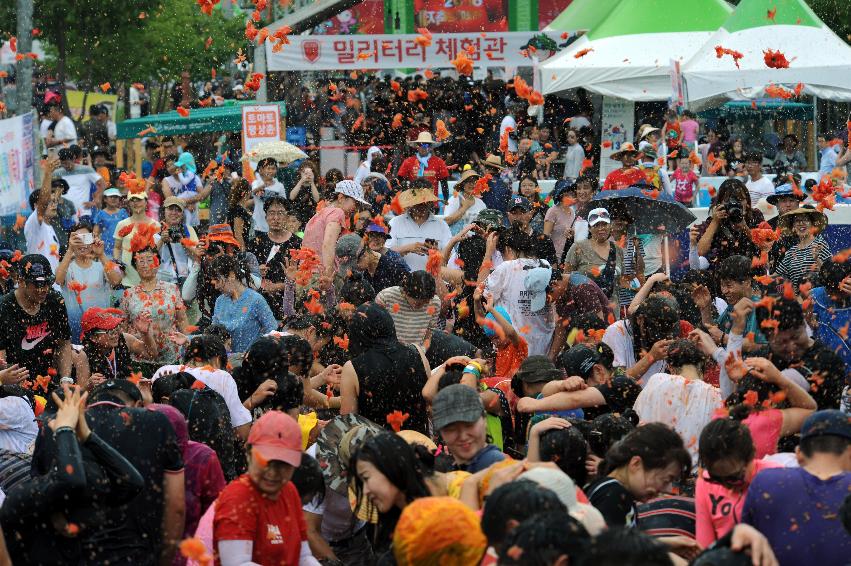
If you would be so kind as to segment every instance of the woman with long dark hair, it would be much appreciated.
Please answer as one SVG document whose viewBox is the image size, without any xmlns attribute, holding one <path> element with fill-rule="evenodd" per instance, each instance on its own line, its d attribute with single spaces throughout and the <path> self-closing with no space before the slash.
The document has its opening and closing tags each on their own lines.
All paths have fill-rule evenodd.
<svg viewBox="0 0 851 566">
<path fill-rule="evenodd" d="M 420 346 L 403 344 L 397 340 L 393 319 L 385 309 L 376 303 L 366 303 L 357 308 L 349 324 L 349 353 L 352 359 L 343 366 L 341 381 L 341 414 L 355 413 L 384 426 L 389 426 L 388 416 L 395 411 L 402 411 L 409 414 L 404 427 L 428 435 L 428 410 L 421 392 L 431 371 L 423 350 Z"/>
<path fill-rule="evenodd" d="M 602 513 L 608 526 L 633 526 L 637 516 L 635 503 L 647 501 L 664 493 L 674 481 L 679 479 L 689 472 L 692 462 L 680 436 L 672 429 L 662 423 L 649 423 L 637 428 L 610 448 L 599 468 L 600 477 L 585 489 L 590 502 Z"/>
<path fill-rule="evenodd" d="M 252 228 L 252 215 L 251 211 L 252 203 L 251 187 L 248 181 L 241 177 L 232 183 L 230 194 L 228 196 L 227 223 L 232 227 L 235 237 L 240 246 L 244 248 L 246 243 L 250 241 L 250 236 Z"/>
<path fill-rule="evenodd" d="M 231 335 L 232 345 L 235 352 L 245 352 L 257 337 L 277 329 L 278 324 L 267 302 L 258 292 L 251 288 L 252 283 L 247 266 L 237 257 L 224 255 L 216 259 L 211 266 L 214 284 L 220 293 L 216 300 L 212 319 L 213 323 L 223 325 Z"/>
<path fill-rule="evenodd" d="M 697 247 L 699 255 L 707 258 L 711 265 L 716 265 L 731 255 L 742 255 L 746 257 L 759 257 L 761 251 L 751 239 L 750 230 L 757 227 L 764 219 L 762 213 L 754 208 L 746 185 L 738 179 L 727 179 L 720 186 L 710 206 L 709 217 L 698 226 L 699 241 Z"/>
<path fill-rule="evenodd" d="M 358 507 L 355 511 L 355 516 L 364 504 L 378 512 L 378 528 L 373 546 L 377 555 L 388 550 L 393 533 L 402 511 L 413 500 L 431 495 L 423 473 L 423 469 L 413 449 L 400 436 L 388 432 L 379 434 L 370 438 L 363 443 L 352 456 L 348 467 L 350 480 L 354 487 Z"/>
</svg>

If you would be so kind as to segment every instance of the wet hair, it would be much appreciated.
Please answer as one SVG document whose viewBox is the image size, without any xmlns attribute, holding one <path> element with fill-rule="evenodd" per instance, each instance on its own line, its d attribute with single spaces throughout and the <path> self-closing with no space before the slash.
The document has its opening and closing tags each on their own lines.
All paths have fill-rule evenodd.
<svg viewBox="0 0 851 566">
<path fill-rule="evenodd" d="M 652 295 L 643 302 L 629 318 L 629 327 L 633 335 L 633 345 L 636 352 L 636 358 L 638 360 L 642 346 L 649 350 L 656 341 L 667 338 L 678 337 L 680 332 L 679 321 L 680 321 L 679 308 L 675 300 L 659 295 Z M 640 317 L 644 318 L 646 331 L 647 326 L 653 326 L 659 335 L 653 335 L 643 336 L 637 322 Z"/>
<path fill-rule="evenodd" d="M 741 283 L 751 280 L 752 275 L 751 271 L 752 260 L 742 255 L 733 255 L 724 259 L 719 265 L 716 274 L 718 282 L 725 281 L 733 281 Z"/>
<path fill-rule="evenodd" d="M 439 380 L 437 387 L 439 391 L 447 387 L 461 382 L 464 371 L 464 366 L 458 365 L 454 365 L 446 368 L 444 373 Z"/>
<path fill-rule="evenodd" d="M 736 390 L 725 400 L 725 404 L 729 409 L 729 416 L 736 420 L 745 420 L 752 412 L 762 410 L 764 403 L 770 402 L 771 395 L 779 390 L 777 387 L 767 382 L 761 380 L 751 375 L 746 375 L 737 382 Z M 757 395 L 755 400 L 750 399 L 754 393 Z"/>
<path fill-rule="evenodd" d="M 415 300 L 431 300 L 435 295 L 436 289 L 436 285 L 434 277 L 424 270 L 418 270 L 405 275 L 401 287 L 405 294 Z"/>
<path fill-rule="evenodd" d="M 763 156 L 762 153 L 756 152 L 749 152 L 745 154 L 744 161 L 745 163 L 750 162 L 756 162 L 761 164 L 763 160 Z"/>
<path fill-rule="evenodd" d="M 340 289 L 338 302 L 345 302 L 353 304 L 356 307 L 364 303 L 374 301 L 377 293 L 371 284 L 361 272 L 353 272 L 348 276 Z"/>
<path fill-rule="evenodd" d="M 685 339 L 680 339 L 672 342 L 668 349 L 667 361 L 669 368 L 681 368 L 686 365 L 692 365 L 696 367 L 702 375 L 709 357 L 702 353 L 692 341 Z"/>
<path fill-rule="evenodd" d="M 342 172 L 336 168 L 330 168 L 326 173 L 324 179 L 326 185 L 332 188 L 336 185 L 336 183 L 344 179 Z"/>
<path fill-rule="evenodd" d="M 823 286 L 830 291 L 837 292 L 842 281 L 851 274 L 851 262 L 835 262 L 831 260 L 826 260 L 822 265 L 819 272 L 819 278 Z"/>
<path fill-rule="evenodd" d="M 187 420 L 190 439 L 207 445 L 215 451 L 221 464 L 224 475 L 227 481 L 234 479 L 238 476 L 243 466 L 235 449 L 233 428 L 227 404 L 221 395 L 208 386 L 201 389 L 181 389 L 173 392 L 169 397 L 169 403 L 181 412 Z"/>
<path fill-rule="evenodd" d="M 308 454 L 303 453 L 301 457 L 301 463 L 294 471 L 291 480 L 297 489 L 302 502 L 306 504 L 315 500 L 320 504 L 324 498 L 325 492 L 325 485 L 322 470 L 317 460 Z"/>
<path fill-rule="evenodd" d="M 478 234 L 464 239 L 458 245 L 458 257 L 463 263 L 462 269 L 466 280 L 477 281 L 479 271 L 483 262 L 486 248 L 486 240 Z M 470 295 L 474 289 L 470 286 Z"/>
<path fill-rule="evenodd" d="M 783 331 L 803 328 L 805 323 L 802 306 L 794 299 L 788 299 L 774 296 L 775 300 L 770 312 L 765 306 L 759 306 L 756 310 L 756 316 L 758 324 L 762 329 L 762 322 L 770 318 L 777 320 L 779 324 L 776 331 Z M 772 329 L 763 329 L 764 334 L 772 333 Z"/>
<path fill-rule="evenodd" d="M 296 366 L 300 367 L 307 373 L 310 369 L 314 360 L 312 349 L 308 341 L 300 337 L 292 335 L 279 337 L 280 347 L 286 362 L 287 371 L 292 371 L 292 368 Z"/>
<path fill-rule="evenodd" d="M 590 450 L 594 454 L 600 457 L 604 457 L 610 448 L 617 442 L 634 430 L 638 423 L 636 419 L 631 419 L 624 415 L 617 415 L 612 413 L 608 413 L 596 417 L 591 423 L 586 438 Z M 632 415 L 638 416 L 632 410 Z"/>
<path fill-rule="evenodd" d="M 703 468 L 707 468 L 716 462 L 728 459 L 733 459 L 740 462 L 750 463 L 755 456 L 755 446 L 749 429 L 745 424 L 738 420 L 730 418 L 720 418 L 712 421 L 704 427 L 700 435 L 698 444 L 700 463 Z"/>
<path fill-rule="evenodd" d="M 236 208 L 239 204 L 251 191 L 251 185 L 245 178 L 240 178 L 233 181 L 230 192 L 228 196 L 228 208 Z"/>
<path fill-rule="evenodd" d="M 154 403 L 164 403 L 176 391 L 183 389 L 189 389 L 196 380 L 195 377 L 187 372 L 181 372 L 173 374 L 165 375 L 153 381 L 151 387 Z"/>
<path fill-rule="evenodd" d="M 363 482 L 356 472 L 358 461 L 371 463 L 392 484 L 404 495 L 406 503 L 431 495 L 425 480 L 424 470 L 414 450 L 401 436 L 388 432 L 382 432 L 365 440 L 352 455 L 347 469 L 351 471 L 350 481 L 353 482 L 358 508 L 353 512 L 356 517 L 363 499 L 364 489 Z M 402 511 L 395 506 L 385 513 L 379 513 L 378 540 L 390 540 Z"/>
<path fill-rule="evenodd" d="M 227 353 L 224 344 L 221 339 L 216 336 L 203 334 L 192 338 L 184 354 L 184 362 L 187 363 L 194 361 L 199 362 L 203 362 L 216 359 L 219 361 L 220 367 L 224 368 L 227 364 Z"/>
<path fill-rule="evenodd" d="M 214 278 L 218 277 L 227 278 L 230 274 L 234 274 L 239 281 L 247 287 L 251 287 L 250 271 L 245 262 L 236 256 L 222 255 L 214 259 L 211 266 L 211 276 Z"/>
<path fill-rule="evenodd" d="M 504 235 L 504 246 L 513 250 L 515 253 L 527 256 L 533 256 L 535 251 L 534 238 L 516 225 L 513 225 Z"/>
<path fill-rule="evenodd" d="M 526 479 L 521 479 L 500 486 L 485 500 L 481 521 L 481 528 L 487 539 L 489 545 L 493 546 L 500 552 L 508 535 L 508 521 L 512 520 L 522 522 L 536 514 L 551 511 L 567 512 L 566 507 L 552 490 L 542 487 L 536 482 Z"/>
<path fill-rule="evenodd" d="M 722 182 L 715 197 L 711 203 L 713 207 L 727 202 L 734 196 L 744 200 L 744 204 L 748 204 L 744 209 L 745 216 L 748 220 L 752 214 L 750 210 L 752 205 L 747 187 L 740 179 L 728 179 Z"/>
<path fill-rule="evenodd" d="M 541 461 L 554 463 L 566 474 L 571 477 L 575 484 L 581 486 L 587 482 L 587 471 L 585 467 L 585 462 L 588 452 L 588 445 L 580 430 L 572 426 L 564 429 L 550 429 L 540 435 L 539 444 L 539 454 Z"/>
<path fill-rule="evenodd" d="M 684 446 L 682 438 L 670 427 L 661 423 L 647 423 L 635 429 L 611 447 L 606 454 L 604 461 L 600 465 L 600 475 L 607 475 L 613 471 L 629 464 L 630 460 L 636 456 L 641 458 L 643 469 L 648 470 L 665 468 L 671 464 L 677 464 L 681 474 L 687 473 L 692 465 L 691 456 Z"/>
<path fill-rule="evenodd" d="M 260 160 L 257 164 L 256 171 L 259 171 L 264 167 L 268 165 L 274 165 L 277 167 L 278 163 L 277 162 L 274 158 L 265 158 Z"/>
<path fill-rule="evenodd" d="M 70 236 L 75 232 L 84 229 L 91 233 L 94 232 L 92 223 L 89 220 L 83 219 L 76 223 L 68 229 L 68 235 Z"/>
<path fill-rule="evenodd" d="M 205 328 L 203 334 L 209 335 L 217 337 L 224 343 L 232 339 L 231 335 L 227 328 L 220 324 L 211 324 Z"/>
<path fill-rule="evenodd" d="M 535 515 L 521 522 L 506 538 L 503 549 L 512 549 L 512 552 L 500 553 L 499 564 L 509 566 L 551 566 L 562 556 L 567 556 L 570 564 L 582 556 L 591 542 L 590 535 L 581 523 L 565 512 L 559 511 L 550 511 Z"/>
<path fill-rule="evenodd" d="M 824 453 L 836 456 L 840 456 L 844 454 L 851 442 L 848 438 L 835 435 L 822 435 L 820 436 L 802 437 L 799 446 L 801 451 L 807 458 L 811 458 L 815 453 Z"/>
<path fill-rule="evenodd" d="M 290 201 L 281 196 L 273 194 L 266 199 L 263 204 L 263 208 L 264 214 L 269 212 L 268 211 L 273 205 L 277 205 L 283 207 L 285 211 L 289 212 L 291 209 L 291 205 Z"/>
<path fill-rule="evenodd" d="M 299 407 L 303 401 L 304 387 L 302 380 L 290 372 L 291 356 L 295 351 L 300 362 L 305 356 L 312 361 L 312 352 L 309 345 L 304 339 L 294 336 L 284 336 L 290 339 L 286 342 L 270 337 L 261 337 L 251 344 L 243 359 L 242 365 L 233 371 L 233 376 L 239 385 L 242 395 L 253 393 L 260 384 L 267 380 L 275 381 L 277 388 L 273 396 L 261 404 L 284 412 Z M 308 353 L 304 354 L 305 345 Z"/>
<path fill-rule="evenodd" d="M 674 566 L 668 554 L 667 547 L 656 539 L 634 528 L 614 528 L 602 532 L 596 537 L 586 553 L 583 559 L 578 562 L 579 566 Z"/>
</svg>

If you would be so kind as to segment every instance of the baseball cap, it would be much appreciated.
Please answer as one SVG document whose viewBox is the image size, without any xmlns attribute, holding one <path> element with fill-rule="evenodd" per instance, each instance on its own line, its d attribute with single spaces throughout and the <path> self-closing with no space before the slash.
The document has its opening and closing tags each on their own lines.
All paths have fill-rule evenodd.
<svg viewBox="0 0 851 566">
<path fill-rule="evenodd" d="M 801 440 L 814 437 L 831 435 L 832 436 L 839 436 L 851 440 L 851 416 L 848 415 L 838 410 L 823 410 L 814 413 L 807 418 L 804 423 L 801 430 Z"/>
<path fill-rule="evenodd" d="M 522 381 L 526 383 L 533 383 L 548 382 L 556 379 L 562 377 L 562 373 L 547 356 L 541 355 L 534 355 L 527 357 L 521 364 L 515 375 Z"/>
<path fill-rule="evenodd" d="M 479 212 L 474 222 L 475 223 L 490 229 L 502 227 L 505 219 L 501 211 L 494 209 L 485 209 Z"/>
<path fill-rule="evenodd" d="M 37 283 L 52 284 L 55 278 L 48 260 L 43 255 L 37 254 L 27 254 L 21 258 L 19 265 L 24 267 L 21 268 L 21 274 L 24 280 L 28 282 Z"/>
<path fill-rule="evenodd" d="M 179 198 L 172 196 L 165 199 L 163 203 L 163 208 L 167 208 L 171 206 L 176 206 L 183 210 L 185 209 L 185 205 L 183 201 Z"/>
<path fill-rule="evenodd" d="M 435 430 L 439 431 L 456 422 L 473 423 L 484 416 L 484 408 L 477 392 L 470 387 L 459 383 L 448 386 L 437 393 L 432 404 L 432 419 Z"/>
<path fill-rule="evenodd" d="M 255 421 L 250 431 L 247 442 L 264 459 L 268 461 L 276 460 L 284 462 L 296 467 L 301 464 L 301 431 L 296 420 L 285 413 L 278 411 L 269 411 Z"/>
<path fill-rule="evenodd" d="M 122 195 L 121 191 L 117 188 L 112 187 L 104 191 L 103 196 L 104 197 L 116 196 L 121 197 Z"/>
<path fill-rule="evenodd" d="M 366 229 L 366 234 L 372 233 L 379 234 L 389 238 L 390 236 L 388 229 L 375 223 L 371 223 Z"/>
<path fill-rule="evenodd" d="M 148 197 L 147 193 L 144 191 L 141 191 L 137 192 L 130 192 L 127 197 L 129 199 L 147 199 Z"/>
<path fill-rule="evenodd" d="M 112 308 L 91 307 L 85 311 L 82 317 L 81 324 L 81 335 L 83 336 L 93 330 L 111 330 L 117 327 L 123 321 L 124 317 L 123 312 L 118 309 Z"/>
<path fill-rule="evenodd" d="M 597 351 L 583 344 L 579 344 L 572 347 L 560 356 L 560 364 L 564 369 L 567 376 L 578 376 L 586 379 L 591 376 L 593 366 L 600 361 L 600 355 Z"/>
<path fill-rule="evenodd" d="M 601 222 L 609 223 L 610 225 L 611 221 L 610 216 L 608 210 L 604 208 L 598 208 L 591 210 L 588 216 L 588 225 L 593 226 Z"/>
<path fill-rule="evenodd" d="M 545 306 L 547 297 L 546 291 L 552 276 L 552 269 L 540 262 L 538 266 L 528 270 L 525 275 L 524 284 L 526 290 L 531 296 L 530 308 L 532 312 L 538 312 Z"/>
<path fill-rule="evenodd" d="M 509 205 L 508 210 L 511 210 L 515 208 L 521 208 L 525 211 L 528 211 L 532 209 L 532 205 L 529 200 L 525 196 L 520 195 L 513 196 Z"/>
</svg>

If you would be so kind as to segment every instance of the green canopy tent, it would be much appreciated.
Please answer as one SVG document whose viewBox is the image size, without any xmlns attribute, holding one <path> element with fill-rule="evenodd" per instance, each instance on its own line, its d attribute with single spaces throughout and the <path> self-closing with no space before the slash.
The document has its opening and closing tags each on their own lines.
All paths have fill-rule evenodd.
<svg viewBox="0 0 851 566">
<path fill-rule="evenodd" d="M 593 30 L 600 23 L 620 4 L 621 0 L 573 0 L 567 8 L 561 13 L 546 27 L 543 31 L 566 31 Z"/>
<path fill-rule="evenodd" d="M 242 106 L 260 104 L 255 101 L 227 101 L 225 106 L 191 109 L 189 115 L 184 118 L 174 111 L 127 120 L 117 123 L 117 139 L 129 139 L 139 137 L 139 133 L 152 126 L 156 131 L 156 135 L 183 135 L 199 133 L 226 131 L 240 131 L 242 127 Z M 284 101 L 262 104 L 277 104 L 280 108 L 282 118 L 286 115 L 286 106 Z"/>
</svg>

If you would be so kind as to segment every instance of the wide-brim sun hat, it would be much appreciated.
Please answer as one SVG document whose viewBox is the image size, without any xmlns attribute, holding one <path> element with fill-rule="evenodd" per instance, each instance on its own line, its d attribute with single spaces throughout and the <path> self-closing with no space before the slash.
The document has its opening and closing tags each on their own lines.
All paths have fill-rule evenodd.
<svg viewBox="0 0 851 566">
<path fill-rule="evenodd" d="M 781 216 L 778 223 L 781 229 L 791 232 L 795 218 L 800 215 L 808 215 L 815 229 L 817 233 L 822 233 L 828 224 L 827 216 L 814 208 L 804 206 L 786 213 Z"/>
<path fill-rule="evenodd" d="M 612 153 L 610 157 L 613 160 L 620 161 L 624 155 L 628 153 L 633 154 L 637 156 L 641 153 L 632 143 L 626 142 L 620 146 L 620 149 L 616 152 Z"/>
<path fill-rule="evenodd" d="M 791 183 L 784 183 L 784 184 L 777 186 L 773 195 L 770 195 L 765 199 L 768 203 L 776 206 L 778 200 L 783 197 L 791 197 L 796 199 L 799 201 L 803 201 L 806 199 L 806 195 L 800 190 L 796 193 Z"/>
<path fill-rule="evenodd" d="M 431 133 L 427 131 L 421 131 L 416 140 L 409 140 L 407 143 L 409 146 L 416 147 L 422 144 L 435 145 L 437 142 L 433 138 Z"/>
<path fill-rule="evenodd" d="M 504 166 L 502 162 L 502 158 L 497 155 L 492 154 L 488 155 L 484 161 L 482 161 L 482 164 L 500 170 L 504 169 Z"/>
<path fill-rule="evenodd" d="M 231 227 L 227 224 L 215 224 L 209 227 L 206 237 L 209 241 L 213 241 L 233 245 L 238 248 L 242 247 L 235 237 Z"/>
<path fill-rule="evenodd" d="M 438 200 L 431 189 L 419 188 L 415 188 L 406 190 L 399 194 L 399 204 L 404 210 L 420 204 L 437 202 Z"/>
<path fill-rule="evenodd" d="M 463 172 L 458 182 L 458 186 L 462 184 L 469 179 L 473 178 L 477 179 L 481 178 L 481 175 L 473 169 L 468 169 Z"/>
<path fill-rule="evenodd" d="M 334 192 L 347 196 L 367 206 L 372 206 L 364 197 L 363 187 L 359 184 L 351 180 L 346 179 L 339 182 L 335 185 Z"/>
<path fill-rule="evenodd" d="M 638 131 L 638 139 L 641 140 L 645 139 L 649 134 L 655 132 L 659 132 L 660 129 L 649 124 L 642 124 Z"/>
</svg>

